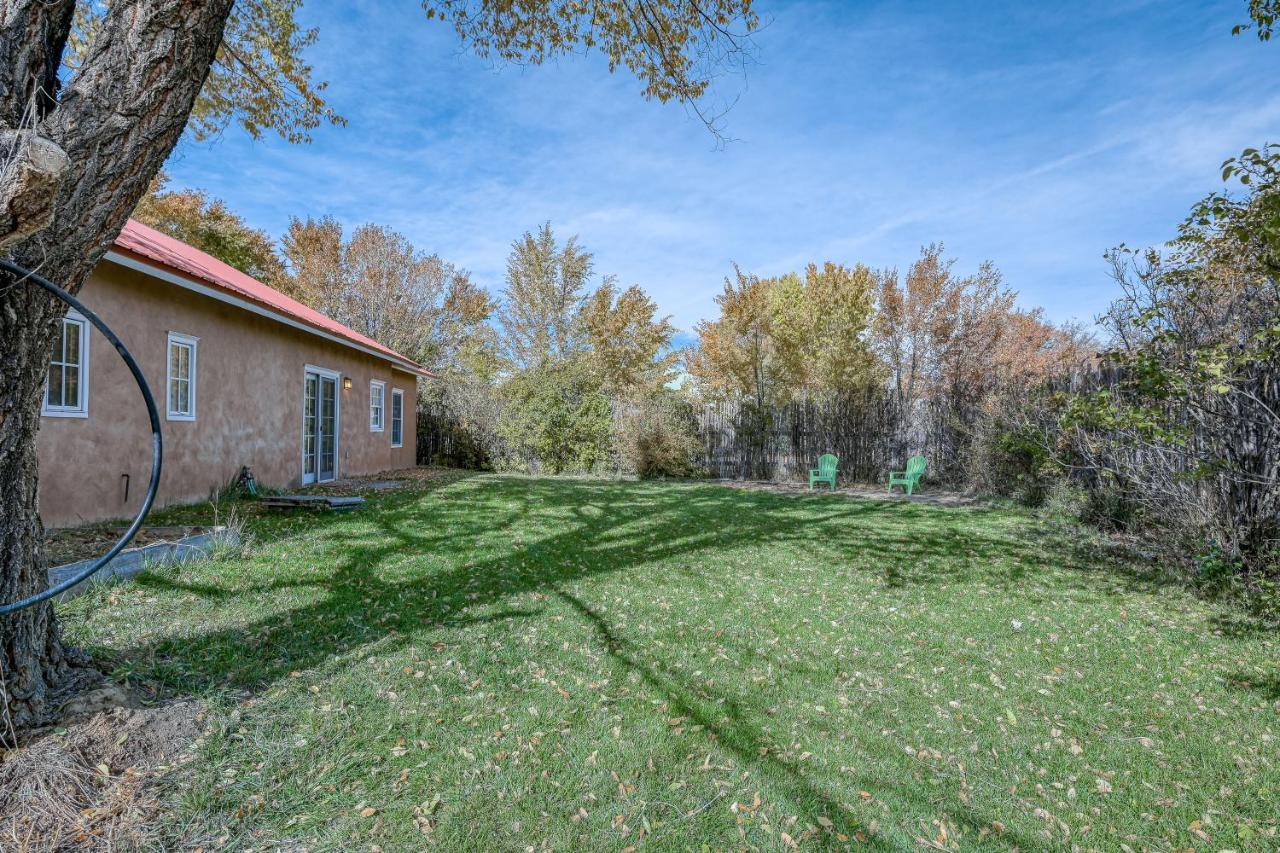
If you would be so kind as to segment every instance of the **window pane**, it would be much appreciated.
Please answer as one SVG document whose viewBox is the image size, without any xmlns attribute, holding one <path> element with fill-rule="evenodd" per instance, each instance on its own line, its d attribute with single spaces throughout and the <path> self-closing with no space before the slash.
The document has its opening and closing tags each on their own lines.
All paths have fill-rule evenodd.
<svg viewBox="0 0 1280 853">
<path fill-rule="evenodd" d="M 391 443 L 399 446 L 402 442 L 402 424 L 403 402 L 403 395 L 398 393 L 393 392 L 392 396 L 391 411 Z"/>
<path fill-rule="evenodd" d="M 170 344 L 170 372 L 173 377 L 186 380 L 191 379 L 191 356 L 193 348 L 189 345 L 175 342 Z"/>
<path fill-rule="evenodd" d="M 80 342 L 81 324 L 75 321 L 64 321 L 63 328 L 63 339 L 64 363 L 79 365 L 80 361 L 79 346 Z"/>
<path fill-rule="evenodd" d="M 63 368 L 63 406 L 78 408 L 80 403 L 79 392 L 79 378 L 80 368 L 69 365 Z"/>
<path fill-rule="evenodd" d="M 62 400 L 62 368 L 59 364 L 51 364 L 49 370 L 46 397 L 47 405 L 51 407 L 60 407 L 63 405 Z"/>
</svg>

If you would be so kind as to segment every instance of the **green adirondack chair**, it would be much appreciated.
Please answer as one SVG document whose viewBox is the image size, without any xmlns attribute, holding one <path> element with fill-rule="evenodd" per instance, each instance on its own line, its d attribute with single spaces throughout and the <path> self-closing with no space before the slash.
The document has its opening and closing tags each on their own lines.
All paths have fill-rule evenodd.
<svg viewBox="0 0 1280 853">
<path fill-rule="evenodd" d="M 925 457 L 917 455 L 909 458 L 905 472 L 890 472 L 888 484 L 888 489 L 891 493 L 894 485 L 901 485 L 908 496 L 912 494 L 914 487 L 919 484 L 927 465 L 927 461 Z"/>
<path fill-rule="evenodd" d="M 836 482 L 838 459 L 834 454 L 824 454 L 818 460 L 818 468 L 809 470 L 809 487 L 811 491 L 816 482 L 827 482 L 830 491 L 834 491 Z"/>
</svg>

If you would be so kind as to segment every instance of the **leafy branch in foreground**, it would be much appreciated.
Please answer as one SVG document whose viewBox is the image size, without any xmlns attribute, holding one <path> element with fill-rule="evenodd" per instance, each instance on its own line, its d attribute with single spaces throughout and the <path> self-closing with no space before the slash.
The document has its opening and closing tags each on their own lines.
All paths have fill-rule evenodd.
<svg viewBox="0 0 1280 853">
<path fill-rule="evenodd" d="M 675 100 L 686 104 L 718 138 L 725 108 L 709 112 L 704 100 L 714 79 L 726 70 L 742 72 L 750 58 L 749 37 L 761 25 L 752 0 L 601 0 L 591 3 L 562 0 L 422 0 L 427 16 L 451 22 L 461 40 L 479 55 L 510 63 L 538 65 L 559 56 L 598 50 L 606 57 L 611 72 L 625 66 L 643 82 L 643 97 L 664 102 Z"/>
<path fill-rule="evenodd" d="M 342 126 L 348 121 L 328 106 L 323 96 L 328 83 L 313 80 L 313 68 L 302 59 L 303 52 L 317 41 L 318 29 L 300 27 L 296 16 L 303 0 L 238 0 L 231 10 L 216 57 L 194 106 L 185 132 L 197 143 L 219 137 L 233 121 L 255 140 L 271 130 L 290 143 L 310 143 L 312 131 L 324 123 Z M 82 63 L 90 45 L 100 31 L 107 4 L 101 0 L 77 4 L 64 65 L 73 70 Z"/>
</svg>

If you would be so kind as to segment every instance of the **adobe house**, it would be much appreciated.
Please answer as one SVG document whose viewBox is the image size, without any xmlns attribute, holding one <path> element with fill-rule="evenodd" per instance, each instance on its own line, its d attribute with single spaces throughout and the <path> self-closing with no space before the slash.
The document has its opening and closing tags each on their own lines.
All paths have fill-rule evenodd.
<svg viewBox="0 0 1280 853">
<path fill-rule="evenodd" d="M 261 486 L 290 487 L 415 465 L 417 381 L 433 374 L 406 357 L 272 289 L 211 256 L 131 219 L 78 295 L 119 336 L 140 364 L 160 408 L 164 445 L 163 473 L 156 506 L 201 501 L 236 478 L 242 466 L 250 466 Z M 39 511 L 47 528 L 129 516 L 139 509 L 150 473 L 150 430 L 141 396 L 118 353 L 74 311 L 67 316 L 51 360 L 39 434 Z"/>
</svg>

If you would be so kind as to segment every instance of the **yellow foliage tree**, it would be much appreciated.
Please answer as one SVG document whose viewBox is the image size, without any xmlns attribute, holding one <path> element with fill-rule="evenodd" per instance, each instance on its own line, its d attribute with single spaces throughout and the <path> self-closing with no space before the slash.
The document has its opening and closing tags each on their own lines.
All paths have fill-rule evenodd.
<svg viewBox="0 0 1280 853">
<path fill-rule="evenodd" d="M 657 304 L 636 284 L 619 293 L 615 280 L 610 277 L 589 297 L 581 309 L 580 320 L 585 331 L 592 361 L 608 392 L 617 397 L 635 397 L 654 392 L 673 378 L 678 354 L 670 349 L 675 330 L 668 317 L 657 317 Z"/>
<path fill-rule="evenodd" d="M 812 397 L 850 392 L 877 380 L 878 371 L 867 338 L 873 310 L 876 278 L 866 266 L 848 267 L 829 262 L 822 265 L 810 264 L 802 275 L 788 274 L 775 278 L 760 278 L 737 269 L 717 299 L 721 317 L 698 324 L 699 347 L 689 356 L 689 368 L 704 392 L 716 395 L 745 395 L 762 405 L 781 404 L 804 394 Z"/>
</svg>

